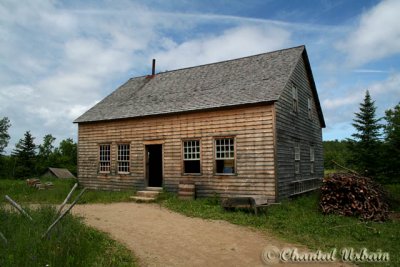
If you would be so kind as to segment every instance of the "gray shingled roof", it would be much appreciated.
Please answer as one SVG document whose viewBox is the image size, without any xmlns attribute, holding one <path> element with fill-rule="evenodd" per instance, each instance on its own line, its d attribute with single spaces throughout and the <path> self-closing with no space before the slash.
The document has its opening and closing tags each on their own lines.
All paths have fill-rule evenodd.
<svg viewBox="0 0 400 267">
<path fill-rule="evenodd" d="M 164 114 L 202 110 L 256 103 L 276 101 L 282 92 L 294 68 L 305 49 L 304 45 L 288 49 L 232 60 L 160 73 L 151 78 L 144 76 L 131 79 L 85 113 L 77 119 L 75 123 L 109 120 Z"/>
<path fill-rule="evenodd" d="M 68 169 L 62 168 L 56 168 L 48 167 L 49 171 L 55 176 L 59 178 L 76 178 Z"/>
</svg>

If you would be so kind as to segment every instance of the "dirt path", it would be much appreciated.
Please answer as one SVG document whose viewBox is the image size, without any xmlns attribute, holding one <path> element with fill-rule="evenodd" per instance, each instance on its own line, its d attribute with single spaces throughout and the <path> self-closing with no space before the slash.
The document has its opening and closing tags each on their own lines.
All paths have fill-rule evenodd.
<svg viewBox="0 0 400 267">
<path fill-rule="evenodd" d="M 261 259 L 261 255 L 264 248 L 271 245 L 280 248 L 295 246 L 284 242 L 270 235 L 244 227 L 234 225 L 224 221 L 207 220 L 187 217 L 170 211 L 155 204 L 117 203 L 113 204 L 102 204 L 80 205 L 74 207 L 73 212 L 84 217 L 86 223 L 100 230 L 110 233 L 113 238 L 123 243 L 134 252 L 139 259 L 140 266 L 266 266 Z M 322 264 L 306 264 L 290 264 L 290 266 L 346 266 L 340 263 Z"/>
</svg>

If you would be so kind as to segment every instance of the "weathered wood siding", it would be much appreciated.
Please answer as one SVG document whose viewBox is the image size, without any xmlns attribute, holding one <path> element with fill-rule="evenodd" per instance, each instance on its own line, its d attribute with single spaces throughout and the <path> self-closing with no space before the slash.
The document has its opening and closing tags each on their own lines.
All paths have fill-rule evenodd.
<svg viewBox="0 0 400 267">
<path fill-rule="evenodd" d="M 315 106 L 314 96 L 312 92 L 304 61 L 302 57 L 297 64 L 288 84 L 277 102 L 275 102 L 276 122 L 276 127 L 277 137 L 276 141 L 277 153 L 277 161 L 278 199 L 283 199 L 294 193 L 294 186 L 293 181 L 298 181 L 313 178 L 323 178 L 323 172 L 322 130 Z M 295 174 L 295 159 L 294 150 L 295 142 L 299 142 L 301 154 L 300 167 L 300 174 Z M 292 107 L 292 83 L 298 88 L 298 113 L 294 113 Z M 310 145 L 314 146 L 315 154 L 315 170 L 313 175 L 310 171 Z M 312 121 L 308 116 L 308 98 L 312 98 Z"/>
<path fill-rule="evenodd" d="M 164 188 L 169 191 L 177 191 L 180 179 L 195 179 L 197 196 L 211 196 L 216 193 L 222 197 L 232 195 L 263 195 L 275 201 L 275 176 L 273 124 L 275 122 L 272 105 L 260 105 L 215 111 L 210 111 L 132 119 L 118 120 L 106 122 L 84 123 L 79 123 L 78 152 L 79 156 L 78 165 L 78 176 L 81 183 L 90 188 L 117 190 L 130 188 L 141 189 L 145 187 L 145 141 L 157 140 L 163 143 L 163 153 L 164 161 L 163 176 Z M 235 175 L 214 175 L 214 137 L 229 137 L 235 137 L 236 153 L 236 165 L 237 171 Z M 200 139 L 201 143 L 201 175 L 182 175 L 182 140 L 187 138 Z M 128 175 L 120 175 L 116 173 L 117 143 L 130 143 L 131 173 Z M 107 175 L 98 173 L 99 144 L 111 143 L 111 173 Z"/>
</svg>

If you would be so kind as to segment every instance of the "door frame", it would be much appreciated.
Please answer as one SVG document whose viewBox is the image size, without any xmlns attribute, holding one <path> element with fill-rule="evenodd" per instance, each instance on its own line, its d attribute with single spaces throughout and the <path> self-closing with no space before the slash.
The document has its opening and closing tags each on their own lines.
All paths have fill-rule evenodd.
<svg viewBox="0 0 400 267">
<path fill-rule="evenodd" d="M 150 145 L 161 145 L 161 150 L 162 162 L 161 166 L 162 170 L 161 172 L 162 176 L 162 183 L 161 187 L 163 187 L 164 183 L 164 147 L 165 141 L 163 140 L 145 140 L 147 141 L 143 141 L 143 148 L 144 154 L 143 152 L 144 166 L 144 172 L 145 186 L 147 187 L 149 186 L 148 167 L 148 150 L 147 146 Z"/>
</svg>

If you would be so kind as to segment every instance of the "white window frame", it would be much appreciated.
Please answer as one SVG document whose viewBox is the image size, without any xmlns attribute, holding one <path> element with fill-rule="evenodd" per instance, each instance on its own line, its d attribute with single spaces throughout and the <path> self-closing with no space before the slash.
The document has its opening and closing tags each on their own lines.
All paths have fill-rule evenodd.
<svg viewBox="0 0 400 267">
<path fill-rule="evenodd" d="M 308 98 L 308 116 L 311 121 L 312 119 L 312 99 L 310 98 Z"/>
<path fill-rule="evenodd" d="M 215 159 L 218 160 L 235 160 L 235 143 L 234 138 L 216 138 L 215 141 Z M 218 144 L 217 145 L 218 141 L 223 141 L 223 145 L 222 143 Z M 227 151 L 226 148 L 226 147 L 229 147 Z M 225 142 L 228 141 L 228 143 Z M 233 148 L 233 149 L 230 148 L 234 147 Z M 221 155 L 222 153 L 223 155 L 223 156 Z"/>
<path fill-rule="evenodd" d="M 200 169 L 201 171 L 201 144 L 199 139 L 193 139 L 189 140 L 183 140 L 183 161 L 199 161 Z M 188 173 L 190 172 L 185 172 L 185 166 L 183 166 L 183 173 Z M 199 174 L 202 172 L 200 171 L 197 173 L 193 173 L 195 174 Z"/>
<path fill-rule="evenodd" d="M 311 145 L 310 148 L 310 173 L 313 174 L 314 174 L 315 170 L 314 171 L 315 165 L 314 166 L 315 159 L 315 151 L 314 146 Z"/>
<path fill-rule="evenodd" d="M 297 88 L 293 83 L 292 88 L 292 111 L 296 113 L 298 113 L 299 109 L 298 96 L 298 90 Z"/>
<path fill-rule="evenodd" d="M 120 174 L 126 174 L 130 173 L 130 144 L 124 143 L 117 145 L 117 172 Z"/>
<path fill-rule="evenodd" d="M 300 144 L 299 142 L 295 142 L 294 149 L 294 156 L 295 174 L 300 174 L 300 168 L 301 152 Z"/>
<path fill-rule="evenodd" d="M 200 140 L 184 140 L 183 143 L 183 155 L 184 155 L 183 159 L 188 161 L 193 160 L 200 160 Z"/>
<path fill-rule="evenodd" d="M 214 173 L 218 175 L 232 175 L 236 174 L 236 155 L 235 138 L 233 137 L 219 137 L 214 139 L 214 144 L 215 150 L 214 157 L 215 171 Z M 233 173 L 231 173 L 217 172 L 217 168 L 216 163 L 217 160 L 233 160 Z"/>
<path fill-rule="evenodd" d="M 99 147 L 99 173 L 110 173 L 111 167 L 111 145 L 109 144 L 100 144 Z"/>
</svg>

